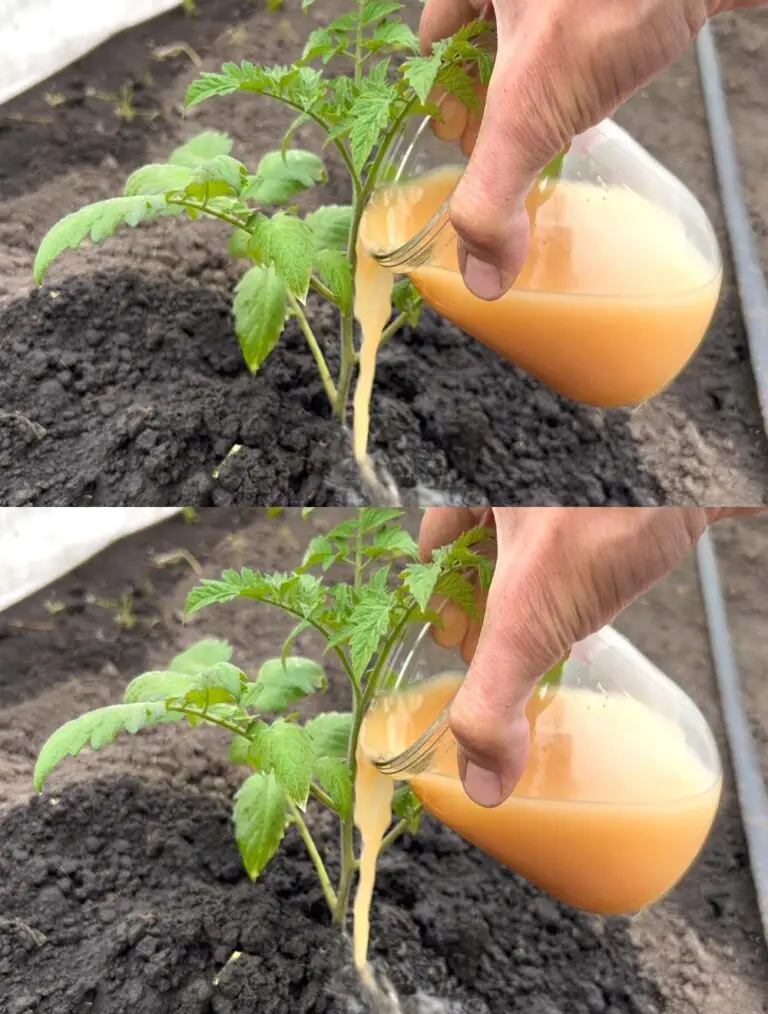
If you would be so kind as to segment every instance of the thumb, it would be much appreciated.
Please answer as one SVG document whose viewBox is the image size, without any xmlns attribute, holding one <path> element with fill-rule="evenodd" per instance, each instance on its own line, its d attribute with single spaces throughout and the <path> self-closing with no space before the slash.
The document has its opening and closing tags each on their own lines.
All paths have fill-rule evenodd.
<svg viewBox="0 0 768 1014">
<path fill-rule="evenodd" d="M 497 299 L 507 291 L 520 273 L 527 255 L 530 238 L 530 223 L 526 208 L 526 198 L 540 171 L 571 142 L 570 131 L 564 126 L 568 120 L 551 107 L 556 100 L 547 81 L 551 58 L 546 37 L 528 39 L 521 26 L 499 25 L 498 52 L 472 157 L 451 201 L 451 220 L 459 239 L 459 262 L 466 285 L 475 296 L 487 300 Z"/>
<path fill-rule="evenodd" d="M 451 728 L 458 745 L 459 770 L 467 795 L 481 806 L 496 807 L 511 793 L 523 772 L 527 761 L 530 735 L 525 710 L 529 698 L 541 676 L 560 660 L 568 648 L 560 642 L 557 621 L 548 622 L 548 605 L 541 589 L 536 590 L 525 574 L 530 572 L 518 554 L 512 567 L 501 551 L 486 605 L 480 636 L 469 671 L 452 704 L 450 716 Z"/>
</svg>

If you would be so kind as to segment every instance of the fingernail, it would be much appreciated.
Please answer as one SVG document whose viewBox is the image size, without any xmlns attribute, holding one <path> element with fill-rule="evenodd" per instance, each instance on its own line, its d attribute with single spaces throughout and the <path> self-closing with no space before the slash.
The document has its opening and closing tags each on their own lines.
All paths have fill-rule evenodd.
<svg viewBox="0 0 768 1014">
<path fill-rule="evenodd" d="M 483 768 L 471 761 L 467 760 L 463 780 L 465 792 L 476 803 L 484 807 L 494 807 L 500 805 L 504 798 L 501 780 L 495 773 Z"/>
<path fill-rule="evenodd" d="M 502 282 L 501 271 L 493 265 L 483 261 L 467 252 L 463 273 L 464 280 L 467 287 L 474 295 L 483 300 L 495 300 L 501 297 L 504 291 Z"/>
</svg>

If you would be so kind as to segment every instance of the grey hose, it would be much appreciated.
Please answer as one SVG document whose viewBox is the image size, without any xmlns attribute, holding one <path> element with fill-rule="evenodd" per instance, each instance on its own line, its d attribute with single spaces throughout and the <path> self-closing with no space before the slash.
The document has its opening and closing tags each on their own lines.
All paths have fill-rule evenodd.
<svg viewBox="0 0 768 1014">
<path fill-rule="evenodd" d="M 698 36 L 696 46 L 702 87 L 710 131 L 715 166 L 718 177 L 741 305 L 741 310 L 747 336 L 759 403 L 765 429 L 768 434 L 768 290 L 754 233 L 742 192 L 739 166 L 724 93 L 720 63 L 711 26 L 707 23 Z"/>
<path fill-rule="evenodd" d="M 716 676 L 750 862 L 764 936 L 768 944 L 768 798 L 754 741 L 742 702 L 739 675 L 729 631 L 726 610 L 712 538 L 709 532 L 705 532 L 697 547 L 697 561 Z"/>
</svg>

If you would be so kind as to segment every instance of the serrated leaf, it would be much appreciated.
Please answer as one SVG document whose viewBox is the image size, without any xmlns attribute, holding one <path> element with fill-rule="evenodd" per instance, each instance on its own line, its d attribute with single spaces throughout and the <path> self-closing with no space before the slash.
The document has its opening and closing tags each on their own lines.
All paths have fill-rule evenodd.
<svg viewBox="0 0 768 1014">
<path fill-rule="evenodd" d="M 349 134 L 349 146 L 355 168 L 359 171 L 364 166 L 376 145 L 383 130 L 390 122 L 393 101 L 395 94 L 389 86 L 376 83 L 364 82 L 359 94 L 353 102 L 349 116 L 351 123 Z"/>
<path fill-rule="evenodd" d="M 403 571 L 401 577 L 405 586 L 422 610 L 426 609 L 433 594 L 442 569 L 440 561 L 433 561 L 428 563 L 421 563 L 413 564 Z"/>
<path fill-rule="evenodd" d="M 231 658 L 233 649 L 229 643 L 223 640 L 210 638 L 200 640 L 175 657 L 169 665 L 169 669 L 175 672 L 192 674 L 221 662 L 229 662 Z"/>
<path fill-rule="evenodd" d="M 379 24 L 373 34 L 365 43 L 365 48 L 374 53 L 384 48 L 406 49 L 414 53 L 418 53 L 419 49 L 418 39 L 409 26 L 401 22 L 394 20 Z"/>
<path fill-rule="evenodd" d="M 422 309 L 422 297 L 409 278 L 402 278 L 397 281 L 393 289 L 392 302 L 394 307 L 407 315 L 407 322 L 412 328 L 418 325 Z"/>
<path fill-rule="evenodd" d="M 412 834 L 418 831 L 421 818 L 422 806 L 418 798 L 408 784 L 396 788 L 393 795 L 392 808 L 395 815 L 401 819 L 406 821 L 408 830 Z"/>
<path fill-rule="evenodd" d="M 248 765 L 248 752 L 252 742 L 244 736 L 234 735 L 230 742 L 228 752 L 228 759 L 231 764 L 238 766 Z"/>
<path fill-rule="evenodd" d="M 166 194 L 184 188 L 191 178 L 192 169 L 181 165 L 163 164 L 150 164 L 136 170 L 127 180 L 124 189 L 125 196 L 154 195 Z"/>
<path fill-rule="evenodd" d="M 322 159 L 314 153 L 300 149 L 288 149 L 284 153 L 279 151 L 269 153 L 262 158 L 255 174 L 249 178 L 241 194 L 242 200 L 252 200 L 262 205 L 271 205 L 282 204 L 325 179 L 325 167 Z"/>
<path fill-rule="evenodd" d="M 441 68 L 437 76 L 436 84 L 457 98 L 473 112 L 479 113 L 480 107 L 474 81 L 464 68 L 457 64 L 450 64 Z"/>
<path fill-rule="evenodd" d="M 234 257 L 239 258 L 249 258 L 249 244 L 251 237 L 250 233 L 243 229 L 233 229 L 229 239 L 228 246 L 229 253 Z"/>
<path fill-rule="evenodd" d="M 441 65 L 440 55 L 433 55 L 415 57 L 402 65 L 401 71 L 404 79 L 414 91 L 421 102 L 426 103 L 430 93 L 436 82 Z"/>
<path fill-rule="evenodd" d="M 318 758 L 323 757 L 332 757 L 341 759 L 347 757 L 353 722 L 352 713 L 324 712 L 307 721 L 305 727 L 313 743 L 314 756 Z"/>
<path fill-rule="evenodd" d="M 242 672 L 230 663 L 222 661 L 193 671 L 170 671 L 148 672 L 133 679 L 125 690 L 124 699 L 126 703 L 165 701 L 169 699 L 183 698 L 187 702 L 202 707 L 239 700 L 244 679 Z"/>
<path fill-rule="evenodd" d="M 326 28 L 319 28 L 312 31 L 308 37 L 302 52 L 301 60 L 308 62 L 315 59 L 319 56 L 323 56 L 336 53 L 339 47 L 339 41 Z"/>
<path fill-rule="evenodd" d="M 345 252 L 347 248 L 353 220 L 353 208 L 349 205 L 330 205 L 321 208 L 307 216 L 305 220 L 311 230 L 317 251 L 330 250 Z"/>
<path fill-rule="evenodd" d="M 211 130 L 200 133 L 173 151 L 168 160 L 172 165 L 183 166 L 193 169 L 219 155 L 228 155 L 232 147 L 232 139 L 225 133 Z"/>
<path fill-rule="evenodd" d="M 330 290 L 337 305 L 344 313 L 352 307 L 353 293 L 353 276 L 351 264 L 345 253 L 337 250 L 323 250 L 315 253 L 313 257 L 313 264 L 319 278 Z"/>
<path fill-rule="evenodd" d="M 285 285 L 272 266 L 255 265 L 242 277 L 235 290 L 233 309 L 235 329 L 246 364 L 253 374 L 257 371 L 277 344 L 285 324 L 287 305 Z"/>
<path fill-rule="evenodd" d="M 363 533 L 369 533 L 384 525 L 397 520 L 403 516 L 404 512 L 402 509 L 392 508 L 382 508 L 375 507 L 363 509 L 360 514 L 360 525 Z"/>
<path fill-rule="evenodd" d="M 204 202 L 213 198 L 230 195 L 239 195 L 247 177 L 247 170 L 242 163 L 228 155 L 219 155 L 214 158 L 199 165 L 192 172 L 191 177 L 184 189 L 185 194 L 197 201 Z"/>
<path fill-rule="evenodd" d="M 329 31 L 334 32 L 356 31 L 358 24 L 358 15 L 355 13 L 345 13 L 331 21 L 327 27 Z"/>
<path fill-rule="evenodd" d="M 311 623 L 306 619 L 302 619 L 299 623 L 295 625 L 284 642 L 280 658 L 283 663 L 289 657 L 295 640 L 304 632 L 312 627 Z"/>
<path fill-rule="evenodd" d="M 76 757 L 86 746 L 96 751 L 111 742 L 123 731 L 133 735 L 144 728 L 158 724 L 179 721 L 182 716 L 168 711 L 163 701 L 117 704 L 92 711 L 66 723 L 54 732 L 44 744 L 38 756 L 33 775 L 35 790 L 40 791 L 51 772 L 68 756 Z"/>
<path fill-rule="evenodd" d="M 319 564 L 323 565 L 324 569 L 336 562 L 339 557 L 339 548 L 330 540 L 326 536 L 320 535 L 312 538 L 303 556 L 301 565 L 302 569 L 307 569 L 318 565 Z"/>
<path fill-rule="evenodd" d="M 312 776 L 314 756 L 312 742 L 308 733 L 303 727 L 283 719 L 277 719 L 269 728 L 269 732 L 264 737 L 267 745 L 261 744 L 262 752 L 262 765 L 272 771 L 285 792 L 287 797 L 303 809 L 308 799 Z"/>
<path fill-rule="evenodd" d="M 367 585 L 360 590 L 357 602 L 352 611 L 349 622 L 350 634 L 349 638 L 350 654 L 354 672 L 359 676 L 363 675 L 379 647 L 381 639 L 389 629 L 391 614 L 396 602 L 394 595 L 389 591 Z"/>
<path fill-rule="evenodd" d="M 473 619 L 480 619 L 474 586 L 462 573 L 455 571 L 440 575 L 435 587 L 435 593 L 441 595 L 453 602 Z"/>
<path fill-rule="evenodd" d="M 311 276 L 314 249 L 311 231 L 304 220 L 285 213 L 278 213 L 268 220 L 259 233 L 260 254 L 265 263 L 274 265 L 274 269 L 288 291 L 302 302 L 306 297 Z"/>
<path fill-rule="evenodd" d="M 390 554 L 400 557 L 405 556 L 418 561 L 419 553 L 417 544 L 410 534 L 398 528 L 387 528 L 377 533 L 372 543 L 364 549 L 365 555 L 375 558 Z"/>
<path fill-rule="evenodd" d="M 233 812 L 235 835 L 245 868 L 251 880 L 255 880 L 275 854 L 284 836 L 286 823 L 286 806 L 285 793 L 272 773 L 257 772 L 253 774 L 242 784 L 235 797 Z"/>
<path fill-rule="evenodd" d="M 254 707 L 263 712 L 280 710 L 321 688 L 325 683 L 325 675 L 323 667 L 315 661 L 297 656 L 291 656 L 285 659 L 270 659 L 261 665 L 255 683 L 249 685 L 241 700 L 243 707 Z"/>
<path fill-rule="evenodd" d="M 395 0 L 369 0 L 362 7 L 361 15 L 363 23 L 367 25 L 402 10 L 403 4 Z"/>
<path fill-rule="evenodd" d="M 41 284 L 51 263 L 67 249 L 76 249 L 87 239 L 98 244 L 114 234 L 122 224 L 133 228 L 141 222 L 154 217 L 180 214 L 183 209 L 173 206 L 168 206 L 163 195 L 139 195 L 114 198 L 92 204 L 64 217 L 50 229 L 41 242 L 34 264 L 34 277 L 37 284 Z"/>
<path fill-rule="evenodd" d="M 326 791 L 333 801 L 341 819 L 346 821 L 352 817 L 353 799 L 353 784 L 350 769 L 347 763 L 338 757 L 324 756 L 315 761 L 315 773 L 322 788 Z"/>
</svg>

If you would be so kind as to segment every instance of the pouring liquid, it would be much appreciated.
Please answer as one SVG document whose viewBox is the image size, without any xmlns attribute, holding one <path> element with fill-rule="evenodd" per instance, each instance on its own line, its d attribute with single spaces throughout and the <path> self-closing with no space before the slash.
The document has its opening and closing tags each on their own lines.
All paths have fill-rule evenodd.
<svg viewBox="0 0 768 1014">
<path fill-rule="evenodd" d="M 528 765 L 512 796 L 496 809 L 477 806 L 465 794 L 459 776 L 455 744 L 450 736 L 441 741 L 429 770 L 408 779 L 425 810 L 466 839 L 555 898 L 586 911 L 607 915 L 636 913 L 663 897 L 683 876 L 699 854 L 711 827 L 720 799 L 721 779 L 708 771 L 689 746 L 681 729 L 631 698 L 562 687 L 530 702 L 527 715 L 531 729 L 531 748 Z M 375 702 L 365 719 L 359 740 L 355 816 L 363 841 L 354 917 L 355 964 L 366 976 L 370 908 L 378 854 L 390 820 L 393 780 L 379 771 L 372 761 L 398 754 L 425 731 L 451 701 L 461 681 L 459 676 L 446 674 Z"/>
<path fill-rule="evenodd" d="M 643 402 L 667 386 L 690 360 L 708 327 L 720 293 L 721 277 L 695 246 L 678 220 L 628 189 L 562 180 L 553 188 L 533 191 L 527 203 L 533 230 L 528 258 L 513 288 L 494 303 L 476 298 L 462 282 L 454 233 L 446 231 L 427 264 L 419 267 L 402 266 L 428 304 L 463 330 L 566 397 L 604 409 Z M 430 221 L 454 189 L 463 170 L 449 166 L 378 192 L 365 211 L 359 231 L 355 313 L 362 330 L 361 369 L 355 396 L 354 442 L 356 459 L 362 468 L 366 463 L 370 399 L 382 330 L 389 318 L 393 274 L 374 260 L 372 254 L 398 248 Z"/>
</svg>

